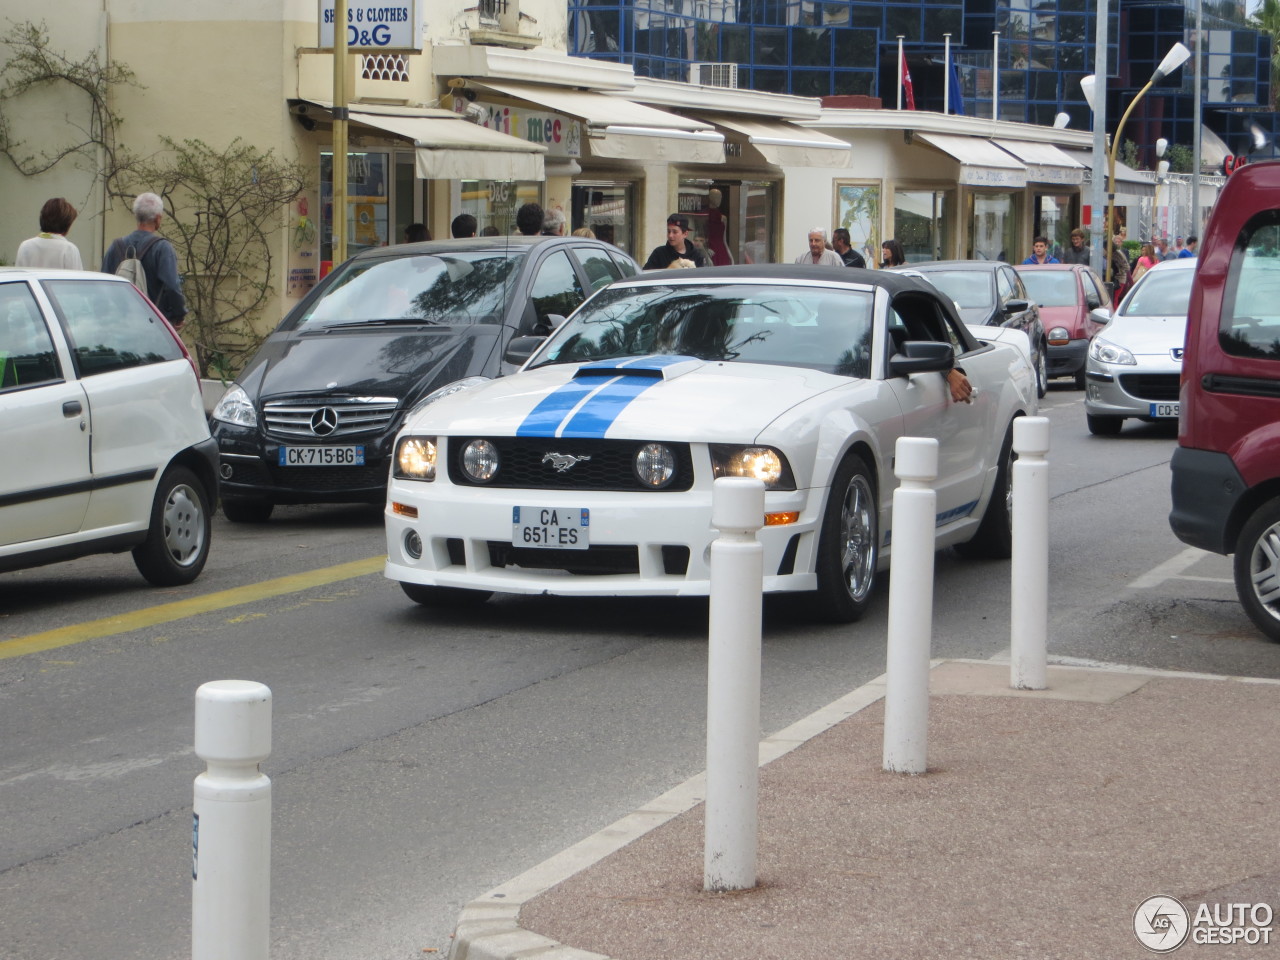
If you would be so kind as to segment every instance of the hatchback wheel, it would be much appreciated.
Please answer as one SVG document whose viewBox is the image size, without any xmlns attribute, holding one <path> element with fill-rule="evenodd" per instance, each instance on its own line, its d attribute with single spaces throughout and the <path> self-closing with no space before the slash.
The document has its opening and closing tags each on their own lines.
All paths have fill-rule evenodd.
<svg viewBox="0 0 1280 960">
<path fill-rule="evenodd" d="M 875 579 L 878 556 L 878 508 L 872 474 L 861 457 L 851 453 L 840 463 L 831 486 L 820 532 L 816 572 L 818 581 L 814 610 L 816 617 L 829 622 L 852 622 L 860 618 L 867 609 Z"/>
<path fill-rule="evenodd" d="M 1234 557 L 1234 578 L 1238 596 L 1247 614 L 1260 631 L 1273 641 L 1280 641 L 1280 497 L 1265 503 L 1253 513 L 1243 528 L 1237 540 Z"/>
<path fill-rule="evenodd" d="M 193 472 L 184 467 L 176 466 L 166 470 L 156 491 L 146 540 L 131 552 L 138 570 L 147 581 L 157 586 L 171 586 L 187 584 L 195 580 L 205 565 L 209 552 L 211 516 L 208 498 L 203 484 Z"/>
<path fill-rule="evenodd" d="M 1047 390 L 1047 359 L 1046 355 L 1047 349 L 1046 345 L 1042 342 L 1039 346 L 1038 351 L 1038 358 L 1036 368 L 1036 383 L 1037 397 L 1042 398 L 1046 396 Z"/>
</svg>

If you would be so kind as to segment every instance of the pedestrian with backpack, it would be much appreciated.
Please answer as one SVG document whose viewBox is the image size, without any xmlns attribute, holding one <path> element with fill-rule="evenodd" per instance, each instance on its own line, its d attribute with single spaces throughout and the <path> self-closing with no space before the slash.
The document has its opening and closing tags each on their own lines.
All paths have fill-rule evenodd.
<svg viewBox="0 0 1280 960">
<path fill-rule="evenodd" d="M 145 293 L 176 329 L 182 328 L 187 310 L 177 266 L 177 258 L 172 244 L 157 232 L 164 215 L 163 200 L 153 192 L 139 194 L 132 205 L 138 227 L 135 231 L 114 241 L 103 256 L 102 271 L 126 277 Z"/>
</svg>

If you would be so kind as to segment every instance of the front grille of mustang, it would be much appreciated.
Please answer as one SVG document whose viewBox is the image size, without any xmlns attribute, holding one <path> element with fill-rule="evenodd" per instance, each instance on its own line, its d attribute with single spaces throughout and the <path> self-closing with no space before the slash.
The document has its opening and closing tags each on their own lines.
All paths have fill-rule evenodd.
<svg viewBox="0 0 1280 960">
<path fill-rule="evenodd" d="M 356 397 L 327 399 L 273 400 L 264 404 L 263 413 L 266 433 L 281 438 L 331 441 L 343 437 L 381 433 L 389 427 L 398 407 L 398 399 L 391 397 Z"/>
<path fill-rule="evenodd" d="M 1120 387 L 1128 394 L 1139 399 L 1156 402 L 1177 401 L 1179 397 L 1180 376 L 1176 374 L 1122 374 L 1119 378 Z"/>
<path fill-rule="evenodd" d="M 462 450 L 471 437 L 448 439 L 448 468 L 451 481 L 459 485 L 509 488 L 629 491 L 653 490 L 639 482 L 632 469 L 633 457 L 648 441 L 625 440 L 485 437 L 499 449 L 499 467 L 494 479 L 482 485 L 470 480 L 461 469 L 460 460 Z M 689 490 L 693 482 L 692 461 L 688 444 L 666 443 L 676 460 L 675 476 L 670 484 L 657 492 Z M 568 457 L 583 458 L 564 471 L 555 469 L 555 462 L 564 463 Z"/>
</svg>

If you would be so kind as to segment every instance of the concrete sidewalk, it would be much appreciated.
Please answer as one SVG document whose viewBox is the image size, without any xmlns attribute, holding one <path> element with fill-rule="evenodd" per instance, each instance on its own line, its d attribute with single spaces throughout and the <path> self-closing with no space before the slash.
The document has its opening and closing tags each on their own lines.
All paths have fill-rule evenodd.
<svg viewBox="0 0 1280 960">
<path fill-rule="evenodd" d="M 1154 956 L 1135 935 L 1135 925 L 1162 950 L 1188 930 L 1180 953 L 1217 958 L 1280 956 L 1280 944 L 1267 944 L 1270 909 L 1280 910 L 1277 794 L 1280 790 L 1280 682 L 1111 668 L 1049 667 L 1047 691 L 1010 691 L 1008 664 L 942 660 L 932 669 L 928 774 L 913 777 L 882 772 L 883 676 L 761 743 L 758 887 L 725 895 L 703 893 L 702 776 L 695 777 L 620 821 L 472 902 L 462 911 L 451 953 L 452 960 L 695 960 L 893 958 L 1117 958 Z M 1162 923 L 1168 904 L 1141 905 L 1156 894 L 1176 897 L 1189 913 L 1189 921 Z M 1255 907 L 1241 924 L 1231 903 Z"/>
</svg>

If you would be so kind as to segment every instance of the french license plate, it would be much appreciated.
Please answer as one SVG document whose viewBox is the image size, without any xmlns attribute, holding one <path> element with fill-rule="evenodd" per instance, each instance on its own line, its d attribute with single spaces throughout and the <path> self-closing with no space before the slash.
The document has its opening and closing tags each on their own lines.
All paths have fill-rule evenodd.
<svg viewBox="0 0 1280 960">
<path fill-rule="evenodd" d="M 520 547 L 586 550 L 589 545 L 589 512 L 588 508 L 574 509 L 522 506 L 513 508 L 513 545 Z"/>
<path fill-rule="evenodd" d="M 1150 404 L 1150 416 L 1157 418 L 1177 418 L 1179 415 L 1179 402 L 1154 402 Z"/>
<path fill-rule="evenodd" d="M 278 453 L 278 466 L 359 466 L 365 463 L 363 445 L 351 445 L 349 446 L 326 446 L 280 447 Z"/>
</svg>

